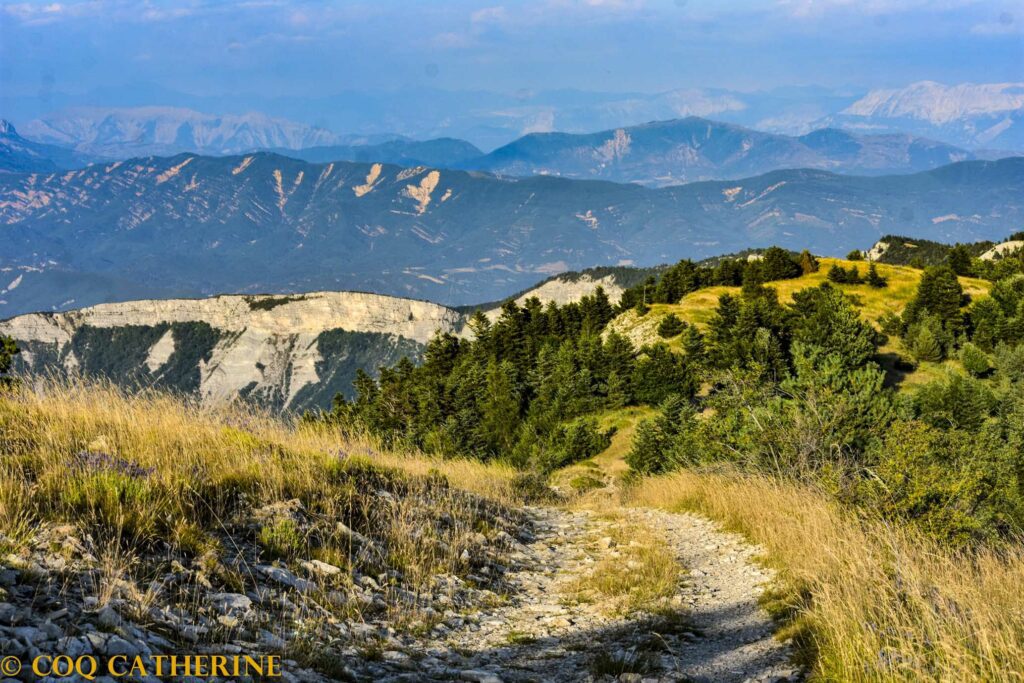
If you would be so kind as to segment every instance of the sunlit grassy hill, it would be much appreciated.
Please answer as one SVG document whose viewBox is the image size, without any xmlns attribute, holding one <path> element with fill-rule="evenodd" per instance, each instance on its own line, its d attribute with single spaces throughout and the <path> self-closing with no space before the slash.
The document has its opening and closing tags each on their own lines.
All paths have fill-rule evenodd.
<svg viewBox="0 0 1024 683">
<path fill-rule="evenodd" d="M 712 286 L 688 294 L 677 304 L 652 304 L 647 315 L 639 316 L 635 310 L 627 310 L 609 324 L 608 329 L 624 335 L 637 346 L 663 341 L 678 350 L 680 346 L 680 336 L 664 340 L 657 334 L 658 326 L 664 317 L 671 313 L 704 331 L 715 313 L 719 298 L 724 294 L 740 295 L 740 287 Z M 923 271 L 917 268 L 876 263 L 879 274 L 888 280 L 888 287 L 874 288 L 866 284 L 851 285 L 847 284 L 835 285 L 850 296 L 865 318 L 878 326 L 879 319 L 889 313 L 900 314 L 914 296 Z M 869 263 L 862 261 L 828 258 L 820 258 L 818 271 L 798 278 L 771 282 L 766 285 L 777 290 L 781 304 L 791 303 L 795 292 L 828 282 L 826 273 L 834 264 L 847 269 L 855 266 L 865 276 Z M 915 385 L 941 374 L 943 366 L 957 365 L 953 360 L 943 364 L 921 363 L 916 371 L 903 378 L 906 384 Z M 972 300 L 988 292 L 991 286 L 990 281 L 960 276 L 960 282 L 966 295 Z M 882 354 L 906 355 L 898 338 L 892 340 L 880 350 Z"/>
</svg>

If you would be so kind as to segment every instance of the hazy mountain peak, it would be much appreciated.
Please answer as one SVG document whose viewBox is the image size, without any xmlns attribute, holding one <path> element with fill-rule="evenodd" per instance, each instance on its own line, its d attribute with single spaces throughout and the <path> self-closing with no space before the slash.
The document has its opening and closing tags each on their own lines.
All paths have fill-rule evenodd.
<svg viewBox="0 0 1024 683">
<path fill-rule="evenodd" d="M 168 154 L 183 151 L 218 154 L 236 153 L 257 148 L 298 149 L 320 145 L 337 144 L 339 137 L 324 129 L 256 112 L 222 115 L 205 113 L 179 107 L 143 106 L 127 108 L 76 107 L 64 110 L 30 122 L 24 128 L 25 135 L 41 142 L 66 145 L 110 157 L 144 154 Z"/>
<path fill-rule="evenodd" d="M 966 117 L 1007 112 L 1024 107 L 1024 83 L 1001 83 L 979 84 L 968 83 L 950 86 L 931 81 L 920 81 L 898 89 L 881 89 L 872 91 L 845 109 L 842 113 L 855 116 L 883 116 L 889 118 L 907 117 L 941 125 Z"/>
<path fill-rule="evenodd" d="M 779 169 L 809 168 L 870 175 L 924 170 L 973 157 L 967 150 L 907 135 L 863 135 L 828 127 L 799 137 L 768 133 L 695 116 L 657 121 L 586 134 L 538 133 L 527 135 L 478 159 L 474 159 L 461 165 L 507 175 L 551 175 L 630 182 L 659 186 L 703 180 L 728 179 L 756 175 Z"/>
</svg>

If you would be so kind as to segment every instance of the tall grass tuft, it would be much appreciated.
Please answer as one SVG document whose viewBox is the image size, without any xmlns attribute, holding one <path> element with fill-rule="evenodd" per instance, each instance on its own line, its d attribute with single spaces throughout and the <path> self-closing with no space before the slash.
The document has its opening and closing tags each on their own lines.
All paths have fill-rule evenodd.
<svg viewBox="0 0 1024 683">
<path fill-rule="evenodd" d="M 684 472 L 640 481 L 624 495 L 629 504 L 700 512 L 743 534 L 764 548 L 768 561 L 779 569 L 780 581 L 769 607 L 792 618 L 789 628 L 814 663 L 816 674 L 825 680 L 860 681 L 1022 681 L 1024 675 L 1024 554 L 1019 548 L 983 549 L 969 555 L 948 549 L 914 531 L 841 508 L 813 488 L 765 477 L 723 473 Z"/>
</svg>

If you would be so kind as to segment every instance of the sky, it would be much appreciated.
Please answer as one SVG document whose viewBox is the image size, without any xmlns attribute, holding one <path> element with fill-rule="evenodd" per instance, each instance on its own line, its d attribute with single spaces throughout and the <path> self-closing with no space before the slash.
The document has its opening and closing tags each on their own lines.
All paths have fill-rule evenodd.
<svg viewBox="0 0 1024 683">
<path fill-rule="evenodd" d="M 59 93 L 110 93 L 129 84 L 201 95 L 255 93 L 308 97 L 343 91 L 419 87 L 511 93 L 559 89 L 651 93 L 679 88 L 710 87 L 749 91 L 804 85 L 853 90 L 899 86 L 922 79 L 947 83 L 1024 81 L 1024 2 L 955 0 L 550 0 L 470 2 L 284 2 L 279 0 L 140 2 L 109 0 L 69 0 L 61 2 L 10 2 L 0 5 L 0 90 L 9 98 L 44 100 Z"/>
</svg>

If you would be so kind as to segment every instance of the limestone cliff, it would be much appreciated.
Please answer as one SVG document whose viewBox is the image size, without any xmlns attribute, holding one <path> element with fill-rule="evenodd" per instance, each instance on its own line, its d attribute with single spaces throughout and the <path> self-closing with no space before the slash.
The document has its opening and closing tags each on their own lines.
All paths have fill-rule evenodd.
<svg viewBox="0 0 1024 683">
<path fill-rule="evenodd" d="M 23 369 L 103 375 L 118 381 L 196 393 L 204 403 L 216 403 L 244 395 L 275 408 L 296 409 L 328 404 L 335 390 L 348 392 L 351 378 L 359 367 L 372 371 L 405 355 L 415 356 L 436 331 L 460 331 L 462 322 L 460 314 L 446 307 L 421 301 L 354 292 L 318 292 L 285 296 L 220 296 L 207 299 L 144 300 L 100 305 L 64 313 L 41 313 L 24 315 L 0 322 L 0 333 L 14 338 L 24 350 L 18 359 Z"/>
</svg>

